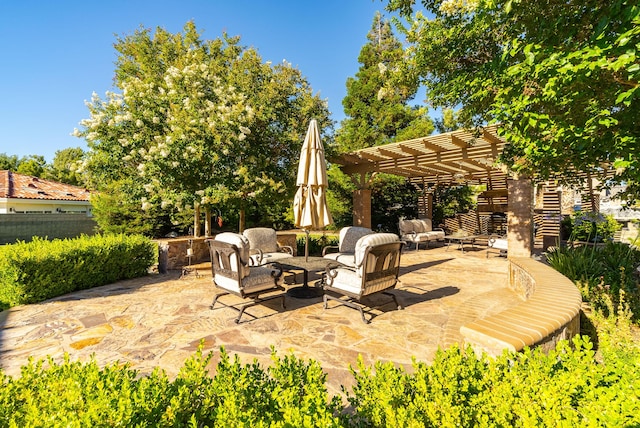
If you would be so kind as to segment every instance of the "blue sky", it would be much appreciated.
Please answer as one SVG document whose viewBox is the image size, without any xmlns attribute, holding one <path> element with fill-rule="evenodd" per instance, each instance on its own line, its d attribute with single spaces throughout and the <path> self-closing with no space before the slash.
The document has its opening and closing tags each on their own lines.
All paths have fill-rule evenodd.
<svg viewBox="0 0 640 428">
<path fill-rule="evenodd" d="M 106 90 L 111 90 L 116 56 L 113 46 L 117 35 L 131 34 L 141 26 L 148 28 L 162 27 L 171 32 L 180 32 L 187 21 L 193 20 L 205 39 L 219 38 L 225 30 L 229 35 L 240 35 L 242 45 L 255 47 L 264 61 L 278 62 L 285 59 L 301 70 L 315 92 L 328 101 L 334 120 L 339 121 L 344 118 L 341 101 L 346 94 L 345 81 L 357 72 L 359 65 L 357 59 L 377 10 L 383 13 L 386 2 L 378 0 L 325 0 L 321 1 L 233 0 L 129 1 L 119 0 L 95 1 L 3 0 L 0 5 L 0 153 L 19 156 L 42 155 L 51 163 L 56 151 L 70 147 L 86 147 L 84 140 L 69 135 L 81 120 L 89 116 L 85 103 L 94 91 L 103 97 Z"/>
</svg>

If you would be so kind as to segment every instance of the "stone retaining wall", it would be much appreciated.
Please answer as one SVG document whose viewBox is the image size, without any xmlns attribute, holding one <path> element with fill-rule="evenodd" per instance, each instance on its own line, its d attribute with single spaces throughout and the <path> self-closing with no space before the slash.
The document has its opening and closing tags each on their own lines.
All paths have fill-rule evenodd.
<svg viewBox="0 0 640 428">
<path fill-rule="evenodd" d="M 158 239 L 154 241 L 158 243 L 159 254 L 158 267 L 159 273 L 165 273 L 169 270 L 179 270 L 188 265 L 189 263 L 187 251 L 189 247 L 189 241 L 191 241 L 191 247 L 192 251 L 191 264 L 210 262 L 210 258 L 209 249 L 205 239 L 215 238 L 200 237 L 196 238 L 190 236 L 184 237 Z M 277 233 L 279 245 L 287 245 L 292 247 L 295 255 L 297 255 L 296 237 L 296 233 L 283 231 Z"/>
</svg>

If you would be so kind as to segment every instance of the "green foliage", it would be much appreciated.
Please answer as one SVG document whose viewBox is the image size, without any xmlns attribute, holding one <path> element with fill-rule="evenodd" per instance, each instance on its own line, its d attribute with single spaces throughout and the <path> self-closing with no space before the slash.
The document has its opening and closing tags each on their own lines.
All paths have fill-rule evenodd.
<svg viewBox="0 0 640 428">
<path fill-rule="evenodd" d="M 426 87 L 426 98 L 434 107 L 459 108 L 457 118 L 464 125 L 481 125 L 494 121 L 502 122 L 501 133 L 509 143 L 500 160 L 514 171 L 544 178 L 552 176 L 568 182 L 576 180 L 576 171 L 590 171 L 593 176 L 606 172 L 616 172 L 613 182 L 629 184 L 624 195 L 631 201 L 640 194 L 638 182 L 638 159 L 631 156 L 640 147 L 637 115 L 640 105 L 640 9 L 635 1 L 516 1 L 508 0 L 475 2 L 425 0 L 418 2 L 407 0 L 389 0 L 387 10 L 400 12 L 406 20 L 406 36 L 408 43 L 405 61 L 400 63 L 395 77 L 401 82 L 413 83 L 417 78 Z M 389 78 L 388 88 L 400 84 Z"/>
<path fill-rule="evenodd" d="M 315 234 L 309 233 L 309 256 L 322 256 L 322 249 L 326 246 L 337 246 L 339 243 L 339 238 L 337 235 Z M 298 255 L 305 255 L 306 236 L 304 235 L 298 235 L 296 241 Z"/>
<path fill-rule="evenodd" d="M 201 348 L 185 362 L 173 381 L 160 368 L 145 377 L 126 364 L 114 363 L 101 368 L 94 359 L 86 363 L 71 362 L 66 354 L 63 362 L 30 360 L 22 369 L 21 376 L 13 378 L 0 372 L 0 426 L 127 426 L 150 427 L 164 426 L 347 427 L 572 426 L 636 426 L 640 423 L 640 346 L 635 342 L 628 316 L 604 316 L 596 313 L 593 319 L 600 333 L 598 354 L 586 337 L 576 336 L 571 343 L 564 341 L 548 353 L 527 349 L 515 354 L 507 352 L 498 358 L 478 357 L 470 347 L 438 350 L 431 365 L 415 360 L 410 373 L 390 362 L 378 362 L 368 368 L 360 357 L 356 368 L 351 369 L 355 381 L 351 390 L 343 389 L 350 408 L 343 409 L 341 397 L 328 395 L 325 374 L 319 364 L 313 360 L 306 362 L 292 355 L 279 357 L 272 348 L 272 364 L 265 368 L 256 362 L 241 365 L 237 355 L 231 358 L 222 347 L 216 368 L 209 367 L 214 353 L 204 355 Z"/>
<path fill-rule="evenodd" d="M 344 110 L 347 117 L 342 122 L 336 138 L 337 151 L 347 152 L 390 142 L 395 140 L 420 137 L 430 134 L 434 129 L 432 121 L 428 117 L 424 108 L 414 108 L 407 105 L 417 92 L 417 82 L 404 82 L 389 88 L 386 84 L 390 78 L 392 70 L 396 69 L 403 60 L 403 51 L 402 44 L 394 35 L 390 23 L 384 20 L 380 14 L 375 15 L 370 32 L 367 34 L 368 42 L 362 47 L 358 60 L 361 65 L 355 77 L 347 79 L 347 94 L 343 101 Z"/>
<path fill-rule="evenodd" d="M 327 202 L 334 221 L 334 227 L 337 229 L 353 224 L 353 193 L 356 187 L 350 177 L 342 172 L 337 165 L 330 165 L 327 171 L 329 186 L 327 192 Z M 293 225 L 293 212 L 291 209 L 291 222 Z"/>
<path fill-rule="evenodd" d="M 30 155 L 19 162 L 16 172 L 25 175 L 33 176 L 38 177 L 43 177 L 45 172 L 46 162 L 44 156 L 38 155 Z"/>
<path fill-rule="evenodd" d="M 432 220 L 434 225 L 443 224 L 445 218 L 454 216 L 458 213 L 465 213 L 473 209 L 475 205 L 473 198 L 473 189 L 468 186 L 460 186 L 452 187 L 436 186 L 434 192 L 434 203 Z"/>
<path fill-rule="evenodd" d="M 432 365 L 414 362 L 413 373 L 409 374 L 390 363 L 376 363 L 373 371 L 360 362 L 354 374 L 356 383 L 348 399 L 355 412 L 353 426 L 388 427 L 420 427 L 429 426 L 448 427 L 471 426 L 630 426 L 640 422 L 638 392 L 640 385 L 640 371 L 636 363 L 640 355 L 635 345 L 631 360 L 618 361 L 613 365 L 608 357 L 606 364 L 597 363 L 590 341 L 576 336 L 571 347 L 565 341 L 547 355 L 537 350 L 526 350 L 517 354 L 506 353 L 494 360 L 486 357 L 478 359 L 470 348 L 463 350 L 454 347 L 438 352 Z M 611 357 L 618 353 L 613 349 Z"/>
<path fill-rule="evenodd" d="M 68 148 L 56 151 L 52 164 L 48 166 L 46 176 L 47 178 L 55 181 L 72 185 L 81 186 L 83 185 L 83 177 L 77 172 L 81 167 L 81 163 L 85 154 L 81 147 L 77 147 L 75 148 Z"/>
<path fill-rule="evenodd" d="M 192 22 L 188 22 L 182 33 L 172 34 L 161 28 L 155 30 L 141 29 L 116 41 L 117 60 L 115 85 L 120 92 L 108 92 L 104 101 L 95 93 L 88 105 L 90 118 L 83 120 L 75 134 L 86 139 L 89 147 L 85 164 L 86 177 L 91 186 L 99 190 L 109 189 L 116 197 L 121 188 L 110 184 L 133 178 L 136 189 L 121 196 L 127 201 L 135 201 L 153 217 L 173 206 L 180 211 L 199 205 L 224 211 L 243 210 L 253 204 L 283 212 L 292 199 L 297 162 L 310 119 L 317 119 L 324 136 L 330 135 L 332 124 L 326 104 L 311 88 L 299 70 L 286 63 L 263 62 L 255 49 L 241 47 L 239 38 L 225 35 L 215 40 L 203 40 Z"/>
<path fill-rule="evenodd" d="M 250 426 L 254 427 L 279 426 L 307 426 L 338 427 L 338 420 L 334 415 L 339 409 L 340 400 L 335 397 L 329 400 L 325 385 L 326 376 L 316 362 L 306 363 L 292 356 L 278 357 L 273 353 L 274 365 L 265 369 L 257 363 L 241 365 L 237 357 L 232 360 L 222 348 L 215 376 L 210 377 L 208 368 L 213 352 L 203 356 L 201 349 L 184 364 L 175 380 L 170 381 L 162 370 L 157 370 L 148 376 L 141 376 L 127 365 L 116 363 L 100 368 L 94 359 L 87 363 L 71 362 L 67 355 L 63 363 L 57 364 L 53 361 L 31 361 L 23 369 L 20 377 L 14 379 L 0 374 L 0 426 L 40 426 L 44 427 L 95 426 L 179 427 L 186 426 Z"/>
<path fill-rule="evenodd" d="M 418 192 L 416 188 L 404 178 L 387 174 L 378 174 L 371 185 L 371 219 L 373 228 L 377 231 L 384 232 L 398 233 L 398 222 L 400 217 L 413 218 L 417 218 L 418 214 Z"/>
<path fill-rule="evenodd" d="M 129 178 L 111 182 L 100 192 L 93 194 L 91 198 L 92 210 L 93 215 L 101 231 L 110 234 L 140 234 L 152 238 L 163 237 L 172 231 L 183 235 L 188 229 L 193 227 L 193 209 L 189 207 L 179 210 L 172 206 L 168 206 L 163 209 L 161 205 L 152 204 L 144 211 L 139 201 L 143 196 L 143 192 L 135 178 Z"/>
<path fill-rule="evenodd" d="M 112 283 L 122 279 L 128 279 L 146 275 L 149 269 L 157 260 L 157 245 L 143 236 L 108 235 L 84 236 L 74 239 L 54 240 L 50 241 L 35 237 L 32 241 L 0 246 L 0 310 L 23 304 L 34 303 L 75 291 Z"/>
<path fill-rule="evenodd" d="M 16 155 L 8 155 L 5 153 L 0 153 L 0 170 L 8 170 L 16 172 L 21 161 Z"/>
<path fill-rule="evenodd" d="M 640 319 L 640 292 L 638 278 L 634 272 L 636 268 L 640 263 L 640 251 L 624 243 L 608 242 L 603 246 L 585 246 L 572 248 L 566 247 L 558 247 L 547 254 L 547 261 L 555 269 L 576 283 L 581 290 L 584 299 L 589 302 L 596 309 L 606 314 L 612 308 L 617 308 L 623 300 L 624 295 L 634 315 L 634 319 Z M 612 300 L 612 305 L 607 304 L 607 300 Z"/>
<path fill-rule="evenodd" d="M 595 212 L 587 212 L 577 211 L 569 217 L 565 223 L 565 226 L 570 236 L 570 240 L 590 242 L 605 242 L 613 239 L 614 233 L 623 227 L 615 219 L 612 215 L 605 215 Z"/>
</svg>

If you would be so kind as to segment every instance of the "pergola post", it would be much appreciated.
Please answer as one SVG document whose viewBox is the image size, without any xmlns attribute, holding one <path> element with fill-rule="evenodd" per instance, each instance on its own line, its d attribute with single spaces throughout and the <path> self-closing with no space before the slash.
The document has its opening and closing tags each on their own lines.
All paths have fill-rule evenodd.
<svg viewBox="0 0 640 428">
<path fill-rule="evenodd" d="M 530 178 L 520 178 L 507 179 L 508 196 L 507 234 L 508 252 L 508 257 L 531 257 L 533 248 L 533 225 L 534 191 L 533 184 Z"/>
<path fill-rule="evenodd" d="M 371 189 L 358 189 L 353 192 L 353 225 L 356 226 L 371 228 Z"/>
<path fill-rule="evenodd" d="M 357 188 L 353 193 L 353 225 L 356 226 L 371 228 L 371 194 L 370 185 L 376 173 L 375 171 L 370 173 L 368 179 L 366 170 L 352 175 L 350 177 Z"/>
</svg>

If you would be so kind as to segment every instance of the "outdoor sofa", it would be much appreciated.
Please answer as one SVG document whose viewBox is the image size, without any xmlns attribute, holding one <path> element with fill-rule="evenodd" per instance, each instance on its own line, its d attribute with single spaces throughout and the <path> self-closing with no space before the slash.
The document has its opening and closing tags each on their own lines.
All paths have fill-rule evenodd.
<svg viewBox="0 0 640 428">
<path fill-rule="evenodd" d="M 441 228 L 433 228 L 431 219 L 425 219 L 399 219 L 399 234 L 401 240 L 415 245 L 417 251 L 419 248 L 419 244 L 426 243 L 427 249 L 430 241 L 439 241 L 444 242 L 445 236 L 445 231 Z"/>
</svg>

